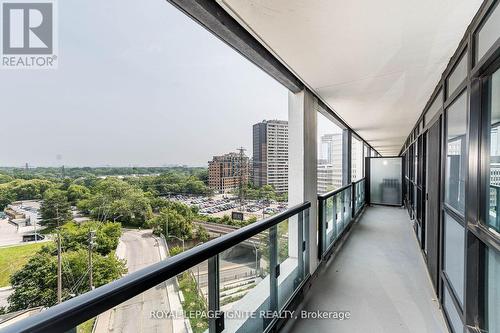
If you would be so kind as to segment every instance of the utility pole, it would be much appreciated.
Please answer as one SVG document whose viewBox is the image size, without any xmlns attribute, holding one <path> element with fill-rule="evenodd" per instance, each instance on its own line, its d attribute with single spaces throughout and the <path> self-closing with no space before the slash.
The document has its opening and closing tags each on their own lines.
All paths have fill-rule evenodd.
<svg viewBox="0 0 500 333">
<path fill-rule="evenodd" d="M 89 242 L 88 246 L 89 258 L 88 256 L 89 274 L 89 286 L 90 290 L 93 290 L 93 265 L 92 256 L 93 248 L 95 244 L 94 241 L 96 237 L 96 233 L 93 229 L 89 231 L 89 235 L 88 242 Z"/>
<path fill-rule="evenodd" d="M 244 188 L 243 190 L 244 176 L 243 172 L 244 166 L 244 157 L 245 157 L 244 153 L 246 149 L 242 147 L 240 147 L 239 149 L 238 147 L 239 153 L 239 165 L 238 169 L 239 173 L 239 195 L 240 207 L 244 206 L 243 205 L 243 196 Z"/>
<path fill-rule="evenodd" d="M 56 207 L 56 216 L 58 235 L 57 240 L 58 238 L 57 245 L 57 258 L 58 262 L 57 271 L 57 304 L 61 303 L 62 297 L 62 261 L 61 244 L 60 223 L 60 221 L 58 207 Z"/>
</svg>

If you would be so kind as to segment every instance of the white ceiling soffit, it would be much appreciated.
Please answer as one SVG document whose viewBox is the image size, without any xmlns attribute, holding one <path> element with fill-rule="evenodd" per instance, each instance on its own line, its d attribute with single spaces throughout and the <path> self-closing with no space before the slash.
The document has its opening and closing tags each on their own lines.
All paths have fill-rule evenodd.
<svg viewBox="0 0 500 333">
<path fill-rule="evenodd" d="M 472 19 L 483 1 L 478 0 L 377 0 L 219 0 L 220 4 L 292 70 L 347 122 L 358 133 L 383 155 L 397 155 L 407 136 L 421 113 Z"/>
</svg>

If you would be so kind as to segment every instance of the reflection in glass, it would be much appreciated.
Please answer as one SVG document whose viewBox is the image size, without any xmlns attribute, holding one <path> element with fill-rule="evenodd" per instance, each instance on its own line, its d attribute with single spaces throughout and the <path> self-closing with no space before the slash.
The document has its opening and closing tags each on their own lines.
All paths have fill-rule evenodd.
<svg viewBox="0 0 500 333">
<path fill-rule="evenodd" d="M 363 178 L 363 153 L 364 147 L 363 143 L 359 140 L 352 136 L 351 151 L 351 169 L 352 181 L 356 181 Z"/>
<path fill-rule="evenodd" d="M 318 112 L 318 147 L 317 170 L 317 188 L 318 194 L 323 194 L 342 187 L 343 173 L 343 129 L 335 124 L 320 112 Z"/>
<path fill-rule="evenodd" d="M 463 329 L 462 319 L 461 321 L 460 315 L 457 311 L 451 298 L 452 297 L 447 288 L 445 286 L 444 291 L 444 301 L 443 299 L 444 307 L 445 309 L 451 326 L 452 326 L 454 332 L 457 333 L 461 333 Z"/>
<path fill-rule="evenodd" d="M 446 150 L 447 154 L 445 180 L 445 202 L 463 214 L 465 206 L 465 186 L 466 164 L 466 138 L 467 96 L 465 92 L 447 109 L 447 143 Z"/>
<path fill-rule="evenodd" d="M 487 202 L 489 207 L 488 212 L 488 218 L 487 222 L 491 228 L 500 233 L 500 160 L 500 135 L 499 131 L 500 127 L 500 69 L 492 75 L 489 92 L 490 94 L 490 138 L 489 136 L 490 144 L 489 177 L 489 184 L 488 191 L 489 199 Z"/>
<path fill-rule="evenodd" d="M 487 275 L 485 299 L 486 301 L 486 328 L 488 332 L 499 332 L 500 330 L 500 309 L 500 253 L 492 248 L 487 248 Z"/>
<path fill-rule="evenodd" d="M 461 225 L 445 212 L 444 234 L 445 242 L 444 257 L 445 255 L 444 269 L 448 278 L 454 289 L 460 302 L 463 304 L 464 265 L 464 250 L 465 246 L 464 233 L 464 227 Z"/>
</svg>

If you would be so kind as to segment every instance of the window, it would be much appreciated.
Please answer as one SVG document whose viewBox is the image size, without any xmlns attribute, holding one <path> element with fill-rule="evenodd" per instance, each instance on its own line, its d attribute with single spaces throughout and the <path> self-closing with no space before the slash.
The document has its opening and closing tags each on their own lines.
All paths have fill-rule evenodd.
<svg viewBox="0 0 500 333">
<path fill-rule="evenodd" d="M 487 248 L 486 271 L 487 271 L 486 278 L 485 299 L 486 319 L 485 317 L 486 329 L 489 332 L 500 332 L 500 316 L 498 315 L 500 312 L 500 253 L 492 248 Z"/>
<path fill-rule="evenodd" d="M 443 93 L 442 89 L 441 89 L 436 96 L 433 102 L 430 106 L 428 110 L 426 111 L 424 119 L 425 121 L 425 125 L 428 125 L 433 118 L 438 112 L 442 106 L 443 102 Z"/>
<path fill-rule="evenodd" d="M 352 136 L 351 151 L 351 173 L 352 181 L 356 181 L 363 178 L 363 143 L 359 140 L 356 137 Z"/>
<path fill-rule="evenodd" d="M 492 45 L 496 42 L 500 35 L 499 33 L 500 31 L 499 27 L 500 25 L 500 12 L 498 2 L 496 6 L 492 11 L 490 15 L 486 19 L 486 20 L 476 35 L 476 64 L 483 57 Z"/>
<path fill-rule="evenodd" d="M 321 112 L 318 112 L 318 139 L 317 176 L 317 188 L 318 194 L 323 194 L 342 187 L 343 175 L 343 129 L 338 126 L 330 119 Z"/>
<path fill-rule="evenodd" d="M 460 302 L 463 303 L 464 266 L 464 258 L 465 238 L 463 226 L 456 221 L 449 215 L 445 212 L 444 225 L 444 269 L 450 283 L 454 289 Z"/>
<path fill-rule="evenodd" d="M 467 97 L 466 93 L 462 93 L 462 95 L 451 105 L 447 111 L 447 135 L 446 158 L 445 185 L 445 202 L 464 215 L 465 203 L 465 186 L 466 164 L 466 135 Z"/>
<path fill-rule="evenodd" d="M 444 291 L 444 297 L 443 301 L 447 316 L 451 327 L 452 327 L 453 333 L 461 333 L 463 330 L 463 326 L 461 318 L 451 298 L 452 297 L 447 288 L 445 286 Z"/>
<path fill-rule="evenodd" d="M 489 107 L 488 114 L 490 126 L 489 133 L 489 139 L 490 153 L 488 169 L 489 167 L 489 183 L 487 187 L 487 197 L 488 213 L 486 223 L 495 231 L 500 233 L 500 148 L 500 94 L 498 93 L 500 90 L 500 70 L 497 70 L 492 76 L 488 83 L 489 101 Z"/>
<path fill-rule="evenodd" d="M 464 80 L 467 76 L 467 54 L 468 53 L 464 52 L 461 57 L 457 64 L 449 76 L 447 80 L 448 88 L 448 96 L 451 96 L 453 93 Z"/>
</svg>

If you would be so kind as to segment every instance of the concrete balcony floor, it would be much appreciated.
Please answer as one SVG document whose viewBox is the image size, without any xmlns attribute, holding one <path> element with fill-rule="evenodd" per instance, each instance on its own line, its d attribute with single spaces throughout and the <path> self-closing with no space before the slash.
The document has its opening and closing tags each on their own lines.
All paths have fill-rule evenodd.
<svg viewBox="0 0 500 333">
<path fill-rule="evenodd" d="M 398 333 L 403 332 L 427 332 L 431 333 L 448 332 L 441 310 L 435 297 L 430 279 L 407 213 L 405 209 L 378 206 L 366 208 L 358 223 L 354 225 L 351 234 L 335 258 L 328 263 L 319 273 L 318 277 L 313 283 L 304 300 L 302 310 L 315 311 L 350 311 L 351 319 L 342 321 L 330 319 L 313 320 L 309 319 L 298 319 L 288 322 L 283 331 L 298 333 L 309 332 L 313 333 L 370 332 Z"/>
</svg>

